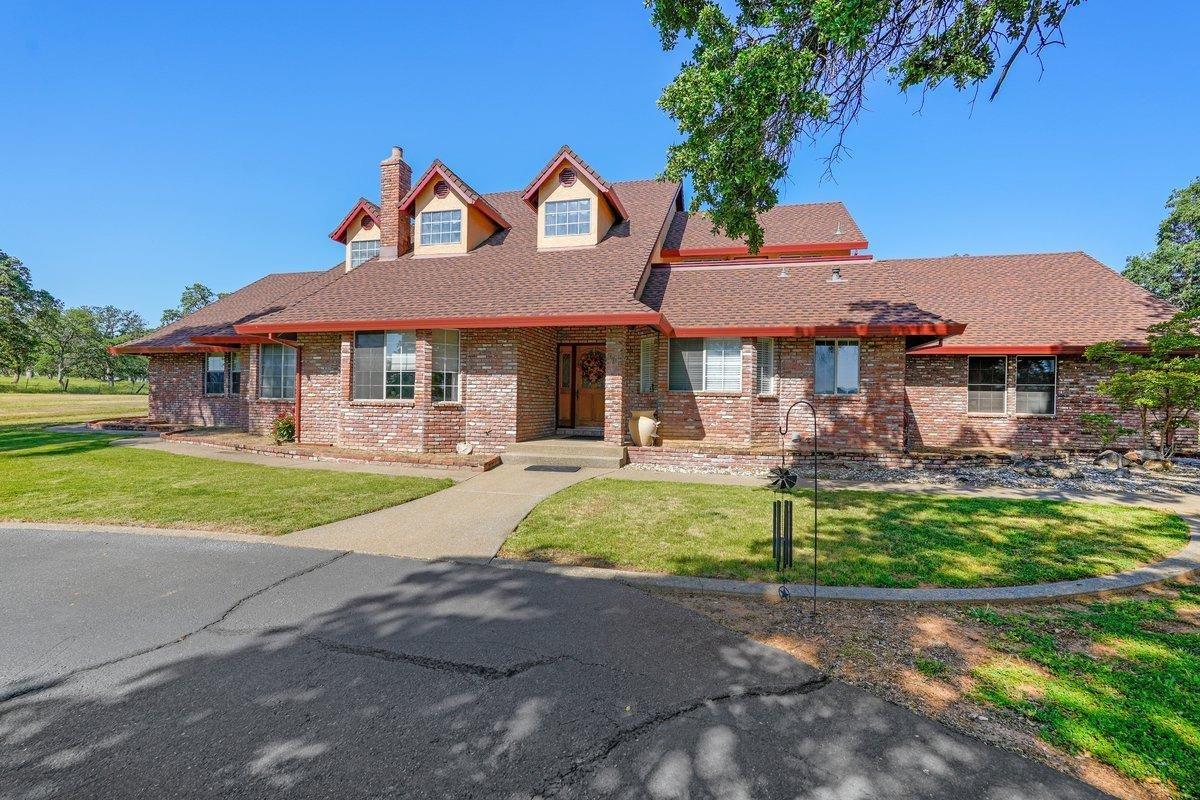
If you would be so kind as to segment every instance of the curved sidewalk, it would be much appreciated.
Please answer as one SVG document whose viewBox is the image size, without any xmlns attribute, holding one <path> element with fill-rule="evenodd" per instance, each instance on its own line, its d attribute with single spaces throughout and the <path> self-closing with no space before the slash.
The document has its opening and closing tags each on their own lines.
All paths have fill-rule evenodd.
<svg viewBox="0 0 1200 800">
<path fill-rule="evenodd" d="M 818 600 L 915 603 L 929 602 L 992 603 L 1031 602 L 1094 596 L 1135 588 L 1185 576 L 1200 569 L 1200 521 L 1193 517 L 1183 517 L 1191 532 L 1187 544 L 1171 556 L 1158 562 L 1108 576 L 1033 585 L 983 588 L 941 588 L 925 589 L 816 586 Z M 533 571 L 573 577 L 612 580 L 636 586 L 780 598 L 782 588 L 792 600 L 812 599 L 812 584 L 774 584 L 738 580 L 680 576 L 589 567 L 580 567 L 495 558 L 491 565 L 512 569 Z"/>
</svg>

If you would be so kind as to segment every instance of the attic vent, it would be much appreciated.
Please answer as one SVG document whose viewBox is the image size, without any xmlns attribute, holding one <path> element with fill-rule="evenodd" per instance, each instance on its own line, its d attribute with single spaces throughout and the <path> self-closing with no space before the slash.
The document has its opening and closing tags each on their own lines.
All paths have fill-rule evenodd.
<svg viewBox="0 0 1200 800">
<path fill-rule="evenodd" d="M 445 198 L 449 192 L 449 185 L 443 180 L 439 180 L 434 188 L 434 194 L 438 199 Z"/>
<path fill-rule="evenodd" d="M 561 171 L 559 176 L 560 184 L 566 187 L 574 186 L 577 178 L 575 171 L 570 168 L 566 168 Z"/>
<path fill-rule="evenodd" d="M 370 216 L 364 216 L 361 222 L 362 229 L 366 230 L 370 230 L 374 227 L 374 223 Z"/>
</svg>

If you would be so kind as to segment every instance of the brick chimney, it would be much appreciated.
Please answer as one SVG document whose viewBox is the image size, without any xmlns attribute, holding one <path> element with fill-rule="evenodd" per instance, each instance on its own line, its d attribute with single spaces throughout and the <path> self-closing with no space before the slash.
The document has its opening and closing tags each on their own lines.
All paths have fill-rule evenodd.
<svg viewBox="0 0 1200 800">
<path fill-rule="evenodd" d="M 379 257 L 383 260 L 392 259 L 411 250 L 411 227 L 408 215 L 400 212 L 399 208 L 400 200 L 411 190 L 412 178 L 411 167 L 403 160 L 403 149 L 393 145 L 391 155 L 380 164 L 381 176 L 380 206 L 381 210 L 381 236 Z"/>
</svg>

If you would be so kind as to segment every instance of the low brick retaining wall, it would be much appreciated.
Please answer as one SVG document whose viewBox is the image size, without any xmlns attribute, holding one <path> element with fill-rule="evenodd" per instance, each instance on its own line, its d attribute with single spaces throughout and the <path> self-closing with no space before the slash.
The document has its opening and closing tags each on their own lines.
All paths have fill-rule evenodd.
<svg viewBox="0 0 1200 800">
<path fill-rule="evenodd" d="M 464 455 L 441 453 L 408 453 L 386 452 L 361 454 L 339 450 L 321 452 L 321 448 L 311 447 L 300 448 L 286 445 L 252 444 L 217 440 L 207 435 L 199 435 L 186 431 L 166 433 L 159 438 L 171 441 L 210 447 L 223 450 L 261 454 L 293 459 L 335 463 L 371 463 L 404 464 L 424 467 L 454 469 L 468 469 L 483 472 L 497 467 L 501 463 L 500 456 L 487 454 Z"/>
<path fill-rule="evenodd" d="M 147 417 L 136 417 L 134 418 L 116 418 L 93 420 L 86 423 L 87 427 L 95 430 L 106 431 L 112 430 L 117 431 L 144 431 L 171 432 L 187 430 L 186 426 L 179 425 L 164 421 L 151 419 Z"/>
</svg>

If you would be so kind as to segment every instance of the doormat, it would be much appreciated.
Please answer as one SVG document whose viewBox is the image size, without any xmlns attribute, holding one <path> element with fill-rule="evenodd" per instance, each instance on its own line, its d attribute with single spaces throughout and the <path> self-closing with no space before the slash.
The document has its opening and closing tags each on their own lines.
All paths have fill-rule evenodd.
<svg viewBox="0 0 1200 800">
<path fill-rule="evenodd" d="M 581 467 L 577 466 L 536 465 L 526 466 L 525 471 L 546 472 L 572 473 L 580 471 Z"/>
</svg>

